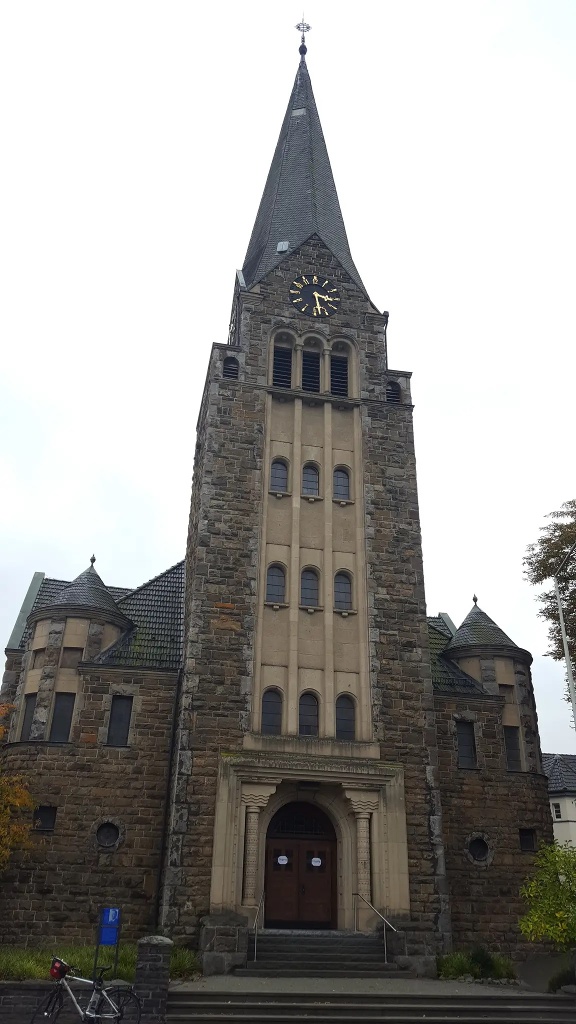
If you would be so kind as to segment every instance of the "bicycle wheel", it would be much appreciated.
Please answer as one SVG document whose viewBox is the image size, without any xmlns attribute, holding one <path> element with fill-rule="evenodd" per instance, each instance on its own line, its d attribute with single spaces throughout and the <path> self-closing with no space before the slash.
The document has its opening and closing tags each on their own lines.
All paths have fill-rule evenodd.
<svg viewBox="0 0 576 1024">
<path fill-rule="evenodd" d="M 113 987 L 105 989 L 106 997 L 102 997 L 96 1009 L 97 1018 L 103 1023 L 109 1021 L 115 1024 L 140 1024 L 141 1008 L 139 999 L 129 987 Z M 117 1010 L 116 1013 L 108 1000 L 112 1002 Z"/>
<path fill-rule="evenodd" d="M 58 1018 L 62 1009 L 64 1000 L 62 992 L 59 988 L 55 988 L 47 994 L 35 1010 L 29 1024 L 41 1024 L 41 1022 L 55 1022 Z"/>
</svg>

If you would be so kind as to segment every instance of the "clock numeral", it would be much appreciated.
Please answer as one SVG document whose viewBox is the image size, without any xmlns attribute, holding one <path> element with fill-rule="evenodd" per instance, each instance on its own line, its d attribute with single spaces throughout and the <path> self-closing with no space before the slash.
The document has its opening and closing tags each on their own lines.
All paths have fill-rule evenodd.
<svg viewBox="0 0 576 1024">
<path fill-rule="evenodd" d="M 306 277 L 302 276 L 302 280 L 303 284 L 308 285 L 310 284 L 309 280 Z"/>
<path fill-rule="evenodd" d="M 293 283 L 297 289 L 302 290 L 303 286 L 303 284 L 297 281 L 293 282 Z"/>
<path fill-rule="evenodd" d="M 317 275 L 314 275 L 312 281 L 312 282 L 314 285 L 318 284 L 318 279 Z"/>
<path fill-rule="evenodd" d="M 309 308 L 309 304 L 306 304 L 302 306 L 302 312 L 304 312 Z"/>
<path fill-rule="evenodd" d="M 327 287 L 325 286 L 329 284 L 328 279 L 327 279 L 323 282 L 322 287 Z"/>
<path fill-rule="evenodd" d="M 293 300 L 293 304 L 301 303 L 303 298 L 299 297 Z"/>
<path fill-rule="evenodd" d="M 295 294 L 296 295 L 298 294 L 298 290 L 293 288 L 291 288 L 290 291 L 291 294 Z"/>
</svg>

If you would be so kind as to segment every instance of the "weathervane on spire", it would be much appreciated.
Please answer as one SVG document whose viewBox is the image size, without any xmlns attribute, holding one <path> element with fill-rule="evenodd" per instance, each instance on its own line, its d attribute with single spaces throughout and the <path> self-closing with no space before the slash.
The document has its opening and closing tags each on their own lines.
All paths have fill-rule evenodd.
<svg viewBox="0 0 576 1024">
<path fill-rule="evenodd" d="M 301 33 L 301 44 L 299 48 L 299 52 L 303 61 L 307 52 L 307 48 L 305 44 L 305 34 L 311 30 L 311 26 L 305 22 L 303 13 L 301 22 L 295 26 L 297 30 Z"/>
</svg>

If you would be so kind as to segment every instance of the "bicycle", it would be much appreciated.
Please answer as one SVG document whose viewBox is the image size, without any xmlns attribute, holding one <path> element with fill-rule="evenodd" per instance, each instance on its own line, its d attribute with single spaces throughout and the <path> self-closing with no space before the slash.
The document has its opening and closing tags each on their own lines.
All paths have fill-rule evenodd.
<svg viewBox="0 0 576 1024">
<path fill-rule="evenodd" d="M 131 988 L 119 986 L 104 987 L 103 976 L 106 971 L 111 970 L 110 966 L 101 967 L 97 977 L 88 980 L 75 974 L 76 968 L 64 962 L 61 958 L 53 957 L 50 969 L 50 976 L 55 979 L 55 985 L 36 1009 L 29 1024 L 39 1024 L 43 1021 L 56 1022 L 62 1010 L 68 995 L 81 1020 L 97 1024 L 108 1021 L 112 1024 L 139 1024 L 141 1015 L 140 1001 Z M 77 982 L 90 986 L 92 990 L 86 1007 L 82 1009 L 67 980 L 67 974 Z"/>
</svg>

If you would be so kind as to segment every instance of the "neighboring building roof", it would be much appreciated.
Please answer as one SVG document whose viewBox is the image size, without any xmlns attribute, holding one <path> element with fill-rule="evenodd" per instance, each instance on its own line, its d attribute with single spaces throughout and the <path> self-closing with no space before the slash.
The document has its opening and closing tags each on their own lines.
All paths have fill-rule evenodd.
<svg viewBox="0 0 576 1024">
<path fill-rule="evenodd" d="M 118 610 L 123 612 L 135 625 L 95 659 L 95 663 L 110 666 L 128 666 L 144 668 L 155 668 L 178 671 L 182 662 L 184 623 L 184 564 L 183 560 L 118 601 Z"/>
<path fill-rule="evenodd" d="M 447 651 L 452 651 L 458 648 L 465 648 L 474 646 L 505 647 L 509 648 L 517 646 L 475 602 L 471 610 L 448 644 Z"/>
<path fill-rule="evenodd" d="M 453 695 L 457 696 L 478 697 L 489 696 L 487 692 L 479 682 L 462 670 L 448 658 L 443 655 L 447 645 L 447 639 L 450 634 L 444 622 L 440 629 L 437 624 L 437 617 L 428 617 L 428 626 L 433 686 L 435 693 L 446 696 Z"/>
<path fill-rule="evenodd" d="M 116 617 L 119 610 L 115 600 L 106 587 L 101 578 L 92 564 L 73 581 L 54 595 L 52 605 L 56 607 L 61 605 L 70 606 L 76 606 L 87 609 L 92 609 L 105 613 L 111 613 Z"/>
<path fill-rule="evenodd" d="M 542 753 L 542 760 L 543 769 L 548 778 L 549 794 L 572 793 L 576 794 L 576 755 Z"/>
<path fill-rule="evenodd" d="M 243 273 L 246 285 L 249 289 L 314 234 L 320 237 L 355 283 L 366 292 L 352 258 L 325 142 L 306 63 L 303 57 L 300 63 L 244 262 Z M 277 247 L 280 242 L 288 242 L 288 249 L 279 253 Z"/>
</svg>

